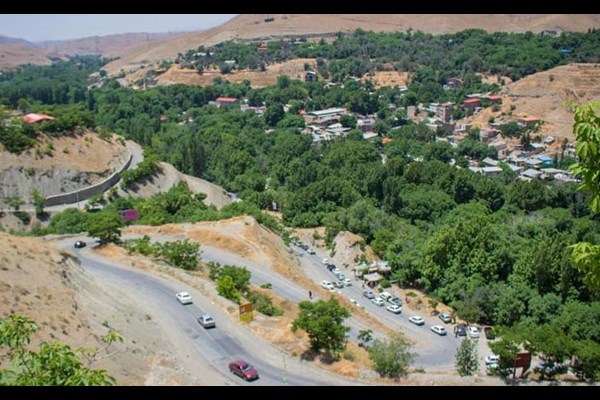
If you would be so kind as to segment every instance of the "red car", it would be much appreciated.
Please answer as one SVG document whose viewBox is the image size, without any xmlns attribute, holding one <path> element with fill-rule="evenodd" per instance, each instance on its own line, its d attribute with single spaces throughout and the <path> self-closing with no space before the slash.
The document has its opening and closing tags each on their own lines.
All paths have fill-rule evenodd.
<svg viewBox="0 0 600 400">
<path fill-rule="evenodd" d="M 259 374 L 253 366 L 246 362 L 242 360 L 238 360 L 229 363 L 229 368 L 230 372 L 239 376 L 247 381 L 259 379 Z"/>
</svg>

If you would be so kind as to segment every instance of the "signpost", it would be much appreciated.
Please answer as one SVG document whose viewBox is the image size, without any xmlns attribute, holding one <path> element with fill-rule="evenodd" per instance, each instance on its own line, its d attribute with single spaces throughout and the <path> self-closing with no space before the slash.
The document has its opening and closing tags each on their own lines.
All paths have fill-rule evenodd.
<svg viewBox="0 0 600 400">
<path fill-rule="evenodd" d="M 252 321 L 253 317 L 253 304 L 251 303 L 247 303 L 239 306 L 240 320 L 242 322 L 248 322 Z"/>
</svg>

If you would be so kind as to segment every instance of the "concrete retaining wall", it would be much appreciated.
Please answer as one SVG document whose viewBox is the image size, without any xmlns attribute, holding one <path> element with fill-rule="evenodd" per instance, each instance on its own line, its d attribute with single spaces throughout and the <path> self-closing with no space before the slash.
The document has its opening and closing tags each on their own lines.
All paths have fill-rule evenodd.
<svg viewBox="0 0 600 400">
<path fill-rule="evenodd" d="M 133 156 L 130 151 L 127 161 L 114 173 L 109 177 L 103 181 L 91 186 L 67 193 L 52 196 L 48 196 L 45 203 L 45 207 L 53 206 L 57 205 L 75 203 L 86 199 L 100 192 L 104 192 L 116 184 L 120 179 L 120 174 L 130 166 Z"/>
</svg>

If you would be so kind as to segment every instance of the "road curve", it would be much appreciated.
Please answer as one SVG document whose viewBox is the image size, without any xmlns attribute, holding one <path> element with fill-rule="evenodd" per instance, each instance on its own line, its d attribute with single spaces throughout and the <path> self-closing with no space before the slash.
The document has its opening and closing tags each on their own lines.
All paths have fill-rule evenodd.
<svg viewBox="0 0 600 400">
<path fill-rule="evenodd" d="M 361 384 L 355 380 L 345 379 L 297 359 L 288 357 L 264 340 L 233 321 L 218 307 L 205 298 L 194 289 L 172 278 L 157 276 L 142 270 L 116 264 L 90 252 L 89 249 L 72 249 L 72 239 L 60 243 L 62 248 L 71 248 L 80 260 L 83 268 L 97 279 L 104 281 L 132 295 L 139 300 L 138 305 L 149 310 L 153 313 L 162 313 L 173 322 L 174 326 L 188 340 L 192 342 L 198 356 L 205 360 L 205 365 L 210 365 L 217 371 L 223 375 L 224 381 L 214 384 L 272 385 L 302 385 Z M 228 370 L 228 362 L 240 358 L 253 364 L 259 372 L 261 378 L 254 382 L 247 383 L 236 377 L 232 378 Z M 196 321 L 197 317 L 207 312 L 216 319 L 217 329 L 204 330 Z M 190 292 L 194 300 L 194 304 L 183 306 L 176 301 L 174 293 L 184 290 Z M 248 335 L 252 335 L 250 341 L 253 345 L 245 345 L 241 342 L 248 342 Z"/>
</svg>

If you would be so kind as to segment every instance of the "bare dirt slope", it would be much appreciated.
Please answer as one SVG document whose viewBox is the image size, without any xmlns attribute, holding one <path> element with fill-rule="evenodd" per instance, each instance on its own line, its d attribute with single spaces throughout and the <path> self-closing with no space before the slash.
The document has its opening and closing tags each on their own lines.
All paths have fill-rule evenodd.
<svg viewBox="0 0 600 400">
<path fill-rule="evenodd" d="M 0 44 L 0 70 L 8 70 L 16 68 L 19 65 L 25 64 L 50 65 L 51 61 L 44 52 L 39 50 L 39 48 L 24 44 L 16 43 L 9 43 L 5 44 Z"/>
<path fill-rule="evenodd" d="M 227 40 L 268 38 L 280 36 L 333 33 L 341 31 L 349 31 L 359 28 L 376 31 L 394 31 L 412 29 L 439 34 L 459 31 L 469 28 L 480 28 L 489 31 L 510 31 L 523 32 L 529 30 L 536 32 L 547 30 L 584 31 L 591 27 L 600 27 L 600 14 L 595 14 L 270 14 L 242 14 L 217 27 L 201 32 L 192 32 L 178 35 L 157 43 L 153 47 L 143 46 L 126 51 L 121 59 L 109 64 L 106 68 L 109 73 L 116 74 L 123 68 L 127 69 L 128 65 L 165 59 L 174 59 L 178 53 L 182 53 L 201 44 L 208 46 Z M 272 22 L 264 22 L 269 18 L 273 18 Z"/>
<path fill-rule="evenodd" d="M 106 178 L 125 162 L 129 152 L 125 147 L 113 139 L 107 141 L 99 139 L 95 134 L 89 132 L 82 135 L 76 135 L 51 138 L 41 135 L 38 140 L 37 147 L 42 150 L 47 149 L 50 144 L 53 148 L 51 155 L 38 153 L 34 148 L 17 155 L 4 150 L 0 144 L 0 198 L 8 196 L 18 196 L 29 203 L 31 191 L 36 188 L 45 196 L 63 193 L 78 189 L 98 182 Z M 0 208 L 4 208 L 5 204 L 0 200 Z"/>
<path fill-rule="evenodd" d="M 275 84 L 279 75 L 287 75 L 294 79 L 304 80 L 304 64 L 307 63 L 314 69 L 316 68 L 316 59 L 296 59 L 270 65 L 267 66 L 265 72 L 245 70 L 237 71 L 227 74 L 223 74 L 217 69 L 205 71 L 200 76 L 195 69 L 182 69 L 177 66 L 173 66 L 166 72 L 158 77 L 158 85 L 166 85 L 178 83 L 203 86 L 211 85 L 216 77 L 219 77 L 233 83 L 241 83 L 245 80 L 249 80 L 252 87 L 259 88 L 269 86 Z M 134 81 L 139 78 L 132 73 L 132 78 L 127 80 Z"/>
<path fill-rule="evenodd" d="M 114 328 L 122 329 L 125 335 L 133 327 L 141 332 L 152 327 L 152 322 L 145 319 L 144 315 L 137 315 L 122 305 L 115 304 L 111 294 L 107 293 L 85 274 L 74 257 L 67 251 L 59 250 L 40 239 L 15 237 L 0 232 L 0 256 L 2 260 L 0 270 L 0 317 L 16 314 L 25 316 L 35 321 L 41 329 L 33 336 L 33 345 L 38 345 L 42 341 L 61 341 L 74 347 L 98 348 L 102 346 L 101 338 L 109 331 L 103 324 L 104 320 Z M 105 369 L 122 384 L 142 384 L 148 371 L 148 361 L 144 360 L 141 342 L 147 341 L 151 338 L 141 339 L 139 344 L 133 344 L 130 336 L 123 344 L 114 345 L 111 350 L 119 350 L 119 353 L 98 363 L 96 367 Z M 131 313 L 129 321 L 111 318 L 111 313 L 115 311 Z M 0 356 L 0 365 L 5 366 L 6 357 Z M 2 348 L 0 354 L 5 354 Z"/>
<path fill-rule="evenodd" d="M 207 196 L 204 202 L 208 205 L 213 205 L 218 209 L 232 202 L 226 191 L 221 187 L 205 180 L 181 173 L 172 165 L 164 162 L 160 162 L 161 170 L 143 183 L 134 186 L 128 190 L 124 191 L 121 188 L 119 191 L 122 196 L 145 197 L 151 196 L 158 193 L 167 191 L 172 187 L 182 181 L 185 181 L 194 193 L 205 193 Z"/>
<path fill-rule="evenodd" d="M 152 47 L 158 42 L 177 35 L 173 33 L 127 33 L 111 35 L 88 37 L 74 40 L 54 41 L 49 41 L 38 43 L 32 43 L 25 40 L 0 36 L 0 70 L 14 69 L 16 66 L 29 63 L 39 65 L 49 65 L 54 60 L 68 58 L 66 56 L 96 54 L 108 57 L 119 57 L 129 51 L 131 47 L 142 48 Z"/>
<path fill-rule="evenodd" d="M 565 102 L 570 101 L 581 103 L 600 100 L 600 64 L 569 64 L 531 75 L 508 85 L 503 91 L 516 106 L 513 115 L 518 116 L 533 116 L 541 118 L 544 122 L 542 125 L 541 134 L 548 134 L 560 138 L 566 137 L 571 141 L 575 138 L 572 134 L 573 116 L 569 108 L 565 106 Z"/>
</svg>

